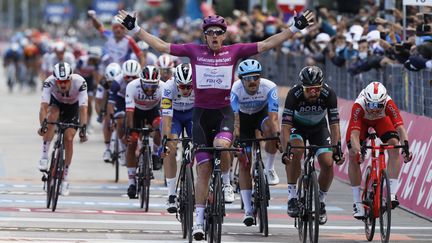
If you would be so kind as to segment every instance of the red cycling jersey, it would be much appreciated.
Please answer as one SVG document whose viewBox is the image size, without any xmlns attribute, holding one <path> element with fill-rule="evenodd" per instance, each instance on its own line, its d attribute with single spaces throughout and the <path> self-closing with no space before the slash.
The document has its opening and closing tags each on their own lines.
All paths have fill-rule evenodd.
<svg viewBox="0 0 432 243">
<path fill-rule="evenodd" d="M 350 140 L 351 132 L 353 130 L 360 130 L 360 140 L 364 140 L 366 135 L 367 130 L 369 127 L 373 127 L 379 137 L 389 132 L 395 132 L 395 128 L 399 126 L 403 125 L 403 120 L 398 109 L 396 105 L 393 101 L 390 96 L 388 96 L 385 104 L 385 108 L 380 111 L 376 113 L 368 112 L 366 108 L 365 109 L 366 103 L 364 98 L 361 94 L 356 100 L 352 107 L 351 117 L 350 117 L 348 129 L 346 136 L 347 144 Z"/>
</svg>

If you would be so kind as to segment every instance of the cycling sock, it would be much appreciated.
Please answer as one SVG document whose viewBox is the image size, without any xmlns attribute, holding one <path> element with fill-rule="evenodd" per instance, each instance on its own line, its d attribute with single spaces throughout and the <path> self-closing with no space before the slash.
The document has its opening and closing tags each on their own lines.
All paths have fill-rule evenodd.
<svg viewBox="0 0 432 243">
<path fill-rule="evenodd" d="M 227 172 L 222 172 L 222 181 L 224 185 L 230 185 L 230 175 L 229 171 Z"/>
<path fill-rule="evenodd" d="M 48 154 L 50 146 L 51 141 L 43 141 L 42 150 L 42 158 L 44 159 L 48 159 Z"/>
<path fill-rule="evenodd" d="M 242 200 L 244 204 L 244 209 L 246 214 L 248 214 L 252 213 L 252 207 L 251 202 L 252 190 L 242 190 L 240 191 Z"/>
<path fill-rule="evenodd" d="M 68 179 L 69 166 L 65 166 L 63 178 L 64 181 L 67 181 Z"/>
<path fill-rule="evenodd" d="M 363 202 L 361 201 L 360 192 L 360 186 L 354 186 L 350 187 L 352 188 L 353 195 L 353 199 L 355 203 L 359 202 Z"/>
<path fill-rule="evenodd" d="M 196 204 L 195 207 L 196 207 L 195 212 L 196 210 L 196 224 L 199 225 L 199 224 L 203 225 L 204 223 L 204 215 L 205 209 L 204 205 L 202 205 Z"/>
<path fill-rule="evenodd" d="M 390 185 L 390 191 L 391 195 L 395 195 L 397 193 L 398 185 L 398 179 L 389 179 Z"/>
<path fill-rule="evenodd" d="M 296 184 L 288 184 L 288 200 L 290 200 L 292 198 L 297 198 L 297 195 Z"/>
<path fill-rule="evenodd" d="M 110 141 L 107 142 L 106 140 L 105 143 L 106 150 L 109 150 L 110 148 Z"/>
<path fill-rule="evenodd" d="M 166 178 L 168 191 L 168 195 L 176 195 L 175 191 L 176 187 L 176 179 L 175 177 L 173 178 Z"/>
<path fill-rule="evenodd" d="M 273 170 L 274 168 L 274 162 L 275 154 L 270 154 L 272 153 L 265 152 L 267 160 L 266 159 L 266 163 L 265 167 L 267 171 L 269 170 Z"/>
<path fill-rule="evenodd" d="M 134 167 L 129 167 L 127 168 L 128 174 L 128 181 L 129 185 L 135 184 L 136 182 L 135 183 L 136 172 L 136 168 Z"/>
<path fill-rule="evenodd" d="M 320 202 L 326 203 L 325 202 L 325 201 L 327 193 L 326 191 L 319 190 L 319 198 Z"/>
</svg>

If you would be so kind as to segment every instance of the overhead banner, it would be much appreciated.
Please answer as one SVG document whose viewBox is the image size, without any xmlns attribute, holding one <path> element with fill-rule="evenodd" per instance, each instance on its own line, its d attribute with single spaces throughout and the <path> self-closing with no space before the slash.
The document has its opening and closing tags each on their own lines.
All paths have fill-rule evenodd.
<svg viewBox="0 0 432 243">
<path fill-rule="evenodd" d="M 66 3 L 60 3 L 58 4 L 48 4 L 45 6 L 44 13 L 45 20 L 52 23 L 56 23 L 58 24 L 63 23 L 72 19 L 74 11 L 73 5 Z"/>
<path fill-rule="evenodd" d="M 96 13 L 99 19 L 104 22 L 111 22 L 112 18 L 116 15 L 119 9 L 120 0 L 93 0 L 93 9 Z"/>
<path fill-rule="evenodd" d="M 426 6 L 432 6 L 432 0 L 403 0 L 403 5 L 409 5 Z"/>
</svg>

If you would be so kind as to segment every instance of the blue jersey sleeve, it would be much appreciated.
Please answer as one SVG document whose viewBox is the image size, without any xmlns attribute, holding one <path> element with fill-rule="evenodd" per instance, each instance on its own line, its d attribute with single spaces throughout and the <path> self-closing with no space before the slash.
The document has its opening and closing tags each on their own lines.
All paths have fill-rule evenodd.
<svg viewBox="0 0 432 243">
<path fill-rule="evenodd" d="M 117 94 L 121 87 L 119 86 L 121 85 L 117 83 L 119 82 L 113 81 L 109 92 L 109 103 L 114 103 L 115 105 L 117 98 Z"/>
<path fill-rule="evenodd" d="M 277 88 L 275 87 L 271 89 L 268 94 L 268 112 L 278 112 L 279 108 L 278 101 L 278 95 Z"/>
<path fill-rule="evenodd" d="M 239 102 L 238 102 L 239 100 L 237 94 L 233 92 L 231 92 L 231 106 L 234 112 L 234 113 L 238 113 L 239 111 Z"/>
</svg>

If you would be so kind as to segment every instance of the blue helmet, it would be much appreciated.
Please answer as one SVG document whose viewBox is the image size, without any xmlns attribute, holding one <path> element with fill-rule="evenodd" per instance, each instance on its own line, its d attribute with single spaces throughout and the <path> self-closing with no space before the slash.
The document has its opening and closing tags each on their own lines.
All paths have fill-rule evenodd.
<svg viewBox="0 0 432 243">
<path fill-rule="evenodd" d="M 248 59 L 243 61 L 238 65 L 238 67 L 237 72 L 239 76 L 242 76 L 250 74 L 260 74 L 262 70 L 262 66 L 261 65 L 257 60 L 252 59 Z"/>
</svg>

